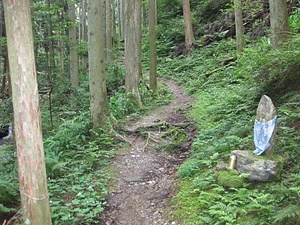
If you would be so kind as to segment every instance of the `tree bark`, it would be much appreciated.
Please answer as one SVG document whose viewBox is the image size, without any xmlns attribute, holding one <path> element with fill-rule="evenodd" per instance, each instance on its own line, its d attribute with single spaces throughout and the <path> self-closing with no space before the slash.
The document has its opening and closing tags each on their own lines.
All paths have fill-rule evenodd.
<svg viewBox="0 0 300 225">
<path fill-rule="evenodd" d="M 48 44 L 48 48 L 49 52 L 47 52 L 48 60 L 48 77 L 50 84 L 52 81 L 52 77 L 53 69 L 55 68 L 54 53 L 53 41 L 51 37 L 52 35 L 52 20 L 51 15 L 49 12 L 47 15 L 47 40 L 46 44 Z M 51 9 L 50 0 L 47 0 L 47 8 L 50 12 Z"/>
<path fill-rule="evenodd" d="M 141 12 L 141 0 L 125 0 L 125 8 L 124 6 L 125 14 L 125 31 L 124 35 L 125 41 L 125 80 L 126 94 L 130 93 L 140 108 L 142 106 L 141 98 L 139 90 L 139 83 L 142 71 L 141 70 L 141 35 L 140 37 L 141 31 L 141 22 L 140 18 Z"/>
<path fill-rule="evenodd" d="M 77 46 L 76 29 L 75 22 L 76 24 L 75 5 L 75 1 L 74 3 L 73 1 L 68 3 L 68 7 L 69 17 L 70 22 L 72 23 L 69 29 L 69 35 L 70 55 L 70 78 L 72 87 L 78 87 L 79 84 L 78 79 L 78 57 L 76 47 Z"/>
<path fill-rule="evenodd" d="M 193 31 L 192 23 L 191 19 L 190 2 L 189 0 L 182 0 L 183 10 L 184 23 L 185 39 L 185 46 L 186 54 L 190 53 L 192 51 L 193 45 L 195 41 Z"/>
<path fill-rule="evenodd" d="M 116 1 L 114 0 L 112 0 L 112 48 L 113 50 L 117 39 L 116 26 L 116 6 L 117 8 Z M 112 60 L 116 59 L 115 58 L 113 52 L 112 53 Z"/>
<path fill-rule="evenodd" d="M 123 41 L 124 39 L 124 30 L 125 18 L 124 13 L 125 15 L 124 8 L 124 4 L 125 6 L 124 1 L 126 0 L 119 0 L 120 2 L 120 6 L 119 4 L 120 8 L 120 40 Z"/>
<path fill-rule="evenodd" d="M 149 0 L 149 33 L 150 61 L 150 88 L 154 93 L 157 89 L 157 59 L 156 40 L 156 0 Z"/>
<path fill-rule="evenodd" d="M 81 8 L 82 10 L 81 21 L 81 38 L 85 43 L 87 40 L 87 26 L 86 22 L 87 20 L 86 16 L 87 6 L 87 0 L 82 0 L 82 4 Z M 81 65 L 83 74 L 87 73 L 88 61 L 88 57 L 86 55 L 82 55 L 84 56 L 81 56 Z"/>
<path fill-rule="evenodd" d="M 235 14 L 235 20 L 236 36 L 236 40 L 237 52 L 241 53 L 243 51 L 244 43 L 243 37 L 244 33 L 243 17 L 242 14 L 242 4 L 241 0 L 234 0 Z"/>
<path fill-rule="evenodd" d="M 3 34 L 3 28 L 2 24 L 4 20 L 3 19 L 3 11 L 2 2 L 0 2 L 0 40 L 2 40 Z M 5 74 L 2 78 L 1 94 L 1 98 L 5 98 L 4 97 L 6 85 L 6 78 Z M 2 43 L 0 43 L 0 74 L 3 74 L 2 69 L 3 68 L 2 65 L 2 60 L 3 52 Z"/>
<path fill-rule="evenodd" d="M 39 101 L 36 72 L 34 53 L 33 38 L 30 8 L 30 0 L 19 1 L 3 0 L 6 24 L 10 67 L 12 86 L 12 94 L 14 114 L 14 129 L 16 142 L 19 171 L 20 190 L 23 218 L 23 224 L 40 225 L 47 225 L 51 224 L 51 220 L 49 202 L 49 198 L 46 180 L 47 182 L 44 156 Z"/>
<path fill-rule="evenodd" d="M 107 120 L 107 116 L 109 115 L 109 103 L 107 97 L 106 81 L 105 66 L 105 54 L 104 49 L 105 41 L 104 43 L 103 25 L 102 4 L 102 0 L 88 0 L 88 40 L 89 62 L 89 73 L 90 95 L 90 107 L 93 126 L 93 130 L 104 126 Z"/>
<path fill-rule="evenodd" d="M 111 0 L 106 0 L 106 49 L 107 63 L 110 63 L 112 60 L 112 13 Z"/>
<path fill-rule="evenodd" d="M 271 36 L 272 48 L 275 49 L 280 47 L 287 41 L 291 34 L 290 27 L 289 28 L 288 18 L 287 1 L 285 0 L 269 0 L 270 8 L 270 18 L 271 32 Z"/>
</svg>

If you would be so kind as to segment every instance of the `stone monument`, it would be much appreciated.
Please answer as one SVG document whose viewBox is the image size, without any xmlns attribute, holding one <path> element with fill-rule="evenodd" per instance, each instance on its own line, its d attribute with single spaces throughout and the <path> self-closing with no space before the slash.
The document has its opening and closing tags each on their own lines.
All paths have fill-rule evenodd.
<svg viewBox="0 0 300 225">
<path fill-rule="evenodd" d="M 248 174 L 248 180 L 253 181 L 264 182 L 275 181 L 279 179 L 280 173 L 284 162 L 283 158 L 279 156 L 274 154 L 275 142 L 276 114 L 276 110 L 271 100 L 268 96 L 264 95 L 261 99 L 258 106 L 256 119 L 254 125 L 254 137 L 255 149 L 254 151 L 236 150 L 232 151 L 232 155 L 235 161 L 234 166 L 233 166 L 231 161 L 230 167 L 235 169 L 241 174 Z"/>
</svg>

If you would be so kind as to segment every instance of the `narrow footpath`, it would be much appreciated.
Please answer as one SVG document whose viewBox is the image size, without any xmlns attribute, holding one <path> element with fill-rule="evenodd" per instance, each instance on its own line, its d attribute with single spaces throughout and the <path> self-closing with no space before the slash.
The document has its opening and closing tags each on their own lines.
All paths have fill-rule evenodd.
<svg viewBox="0 0 300 225">
<path fill-rule="evenodd" d="M 172 208 L 172 198 L 176 193 L 176 188 L 178 183 L 178 179 L 176 173 L 179 167 L 185 160 L 189 154 L 191 144 L 196 132 L 192 121 L 188 119 L 185 115 L 189 107 L 193 104 L 194 100 L 191 96 L 186 95 L 180 87 L 171 81 L 164 81 L 173 93 L 174 99 L 167 105 L 157 108 L 148 115 L 144 116 L 136 121 L 126 125 L 124 130 L 129 134 L 125 137 L 129 144 L 125 147 L 120 152 L 112 161 L 112 167 L 115 171 L 115 176 L 109 189 L 108 202 L 109 206 L 105 213 L 101 216 L 101 225 L 159 225 L 180 224 L 173 219 L 171 214 Z M 163 129 L 167 126 L 174 128 L 185 133 L 188 138 L 175 150 L 170 153 L 163 151 L 157 151 L 161 145 L 166 146 L 167 141 L 172 135 Z"/>
</svg>

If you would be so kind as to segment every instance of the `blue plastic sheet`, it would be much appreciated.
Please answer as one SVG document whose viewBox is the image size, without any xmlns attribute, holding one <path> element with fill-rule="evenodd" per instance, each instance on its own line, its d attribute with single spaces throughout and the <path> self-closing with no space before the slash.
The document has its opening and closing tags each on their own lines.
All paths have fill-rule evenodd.
<svg viewBox="0 0 300 225">
<path fill-rule="evenodd" d="M 255 119 L 254 128 L 254 141 L 256 149 L 252 152 L 255 153 L 253 154 L 260 155 L 270 147 L 270 140 L 272 136 L 273 132 L 275 128 L 276 120 L 277 117 L 274 117 L 273 119 L 267 122 L 260 122 L 256 120 Z"/>
</svg>

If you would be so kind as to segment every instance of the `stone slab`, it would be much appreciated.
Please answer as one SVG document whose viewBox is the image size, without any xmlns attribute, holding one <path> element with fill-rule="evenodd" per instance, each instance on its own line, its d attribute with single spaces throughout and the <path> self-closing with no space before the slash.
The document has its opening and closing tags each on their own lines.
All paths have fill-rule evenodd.
<svg viewBox="0 0 300 225">
<path fill-rule="evenodd" d="M 236 161 L 235 169 L 240 173 L 249 174 L 248 180 L 251 181 L 266 182 L 275 181 L 279 179 L 282 166 L 283 166 L 283 160 L 273 160 L 267 159 L 264 157 L 254 155 L 251 151 L 239 150 L 234 150 L 233 152 L 232 150 L 232 155 L 236 155 L 237 158 Z"/>
</svg>

